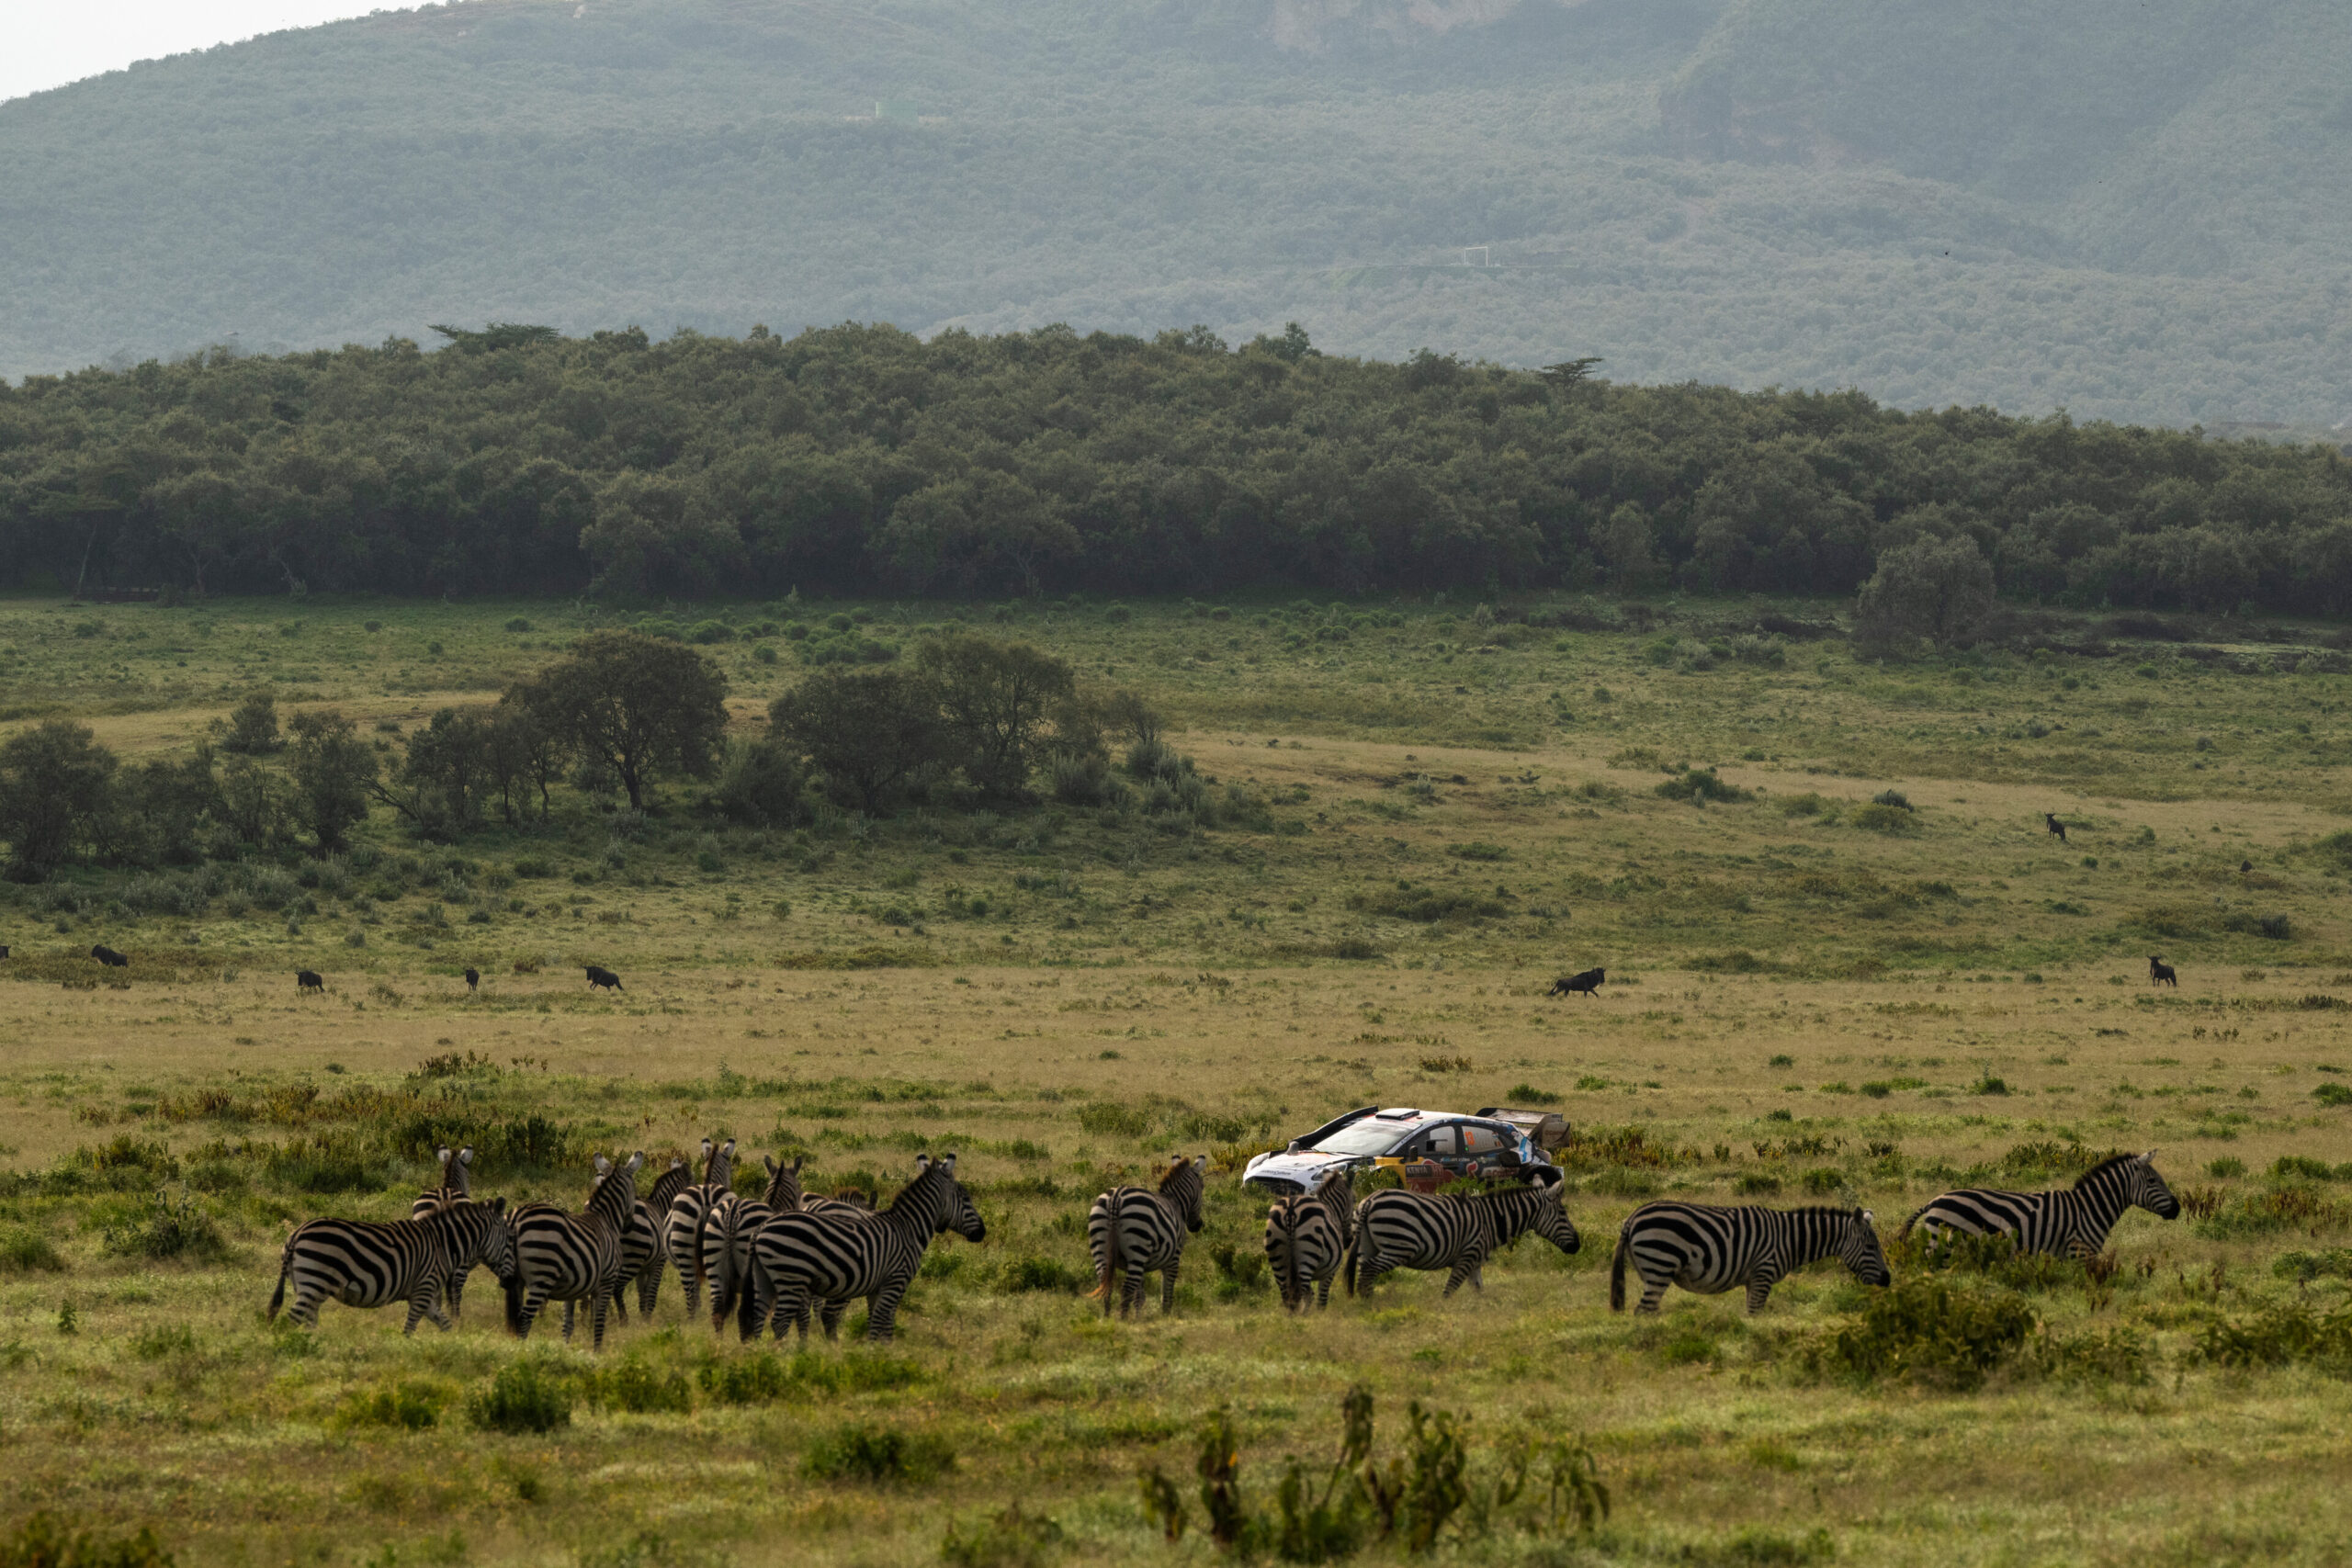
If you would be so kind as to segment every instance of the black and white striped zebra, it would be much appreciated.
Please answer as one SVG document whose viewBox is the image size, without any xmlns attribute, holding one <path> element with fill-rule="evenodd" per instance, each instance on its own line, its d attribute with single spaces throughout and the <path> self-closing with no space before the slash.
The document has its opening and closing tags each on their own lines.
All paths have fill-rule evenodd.
<svg viewBox="0 0 2352 1568">
<path fill-rule="evenodd" d="M 1354 1236 L 1353 1167 L 1343 1167 L 1329 1174 L 1312 1193 L 1285 1196 L 1270 1207 L 1264 1246 L 1284 1307 L 1295 1312 L 1303 1308 L 1312 1295 L 1315 1306 L 1327 1306 L 1333 1278 L 1340 1274 Z"/>
<path fill-rule="evenodd" d="M 566 1303 L 565 1337 L 570 1337 L 576 1303 L 588 1303 L 594 1348 L 601 1348 L 608 1307 L 621 1282 L 624 1233 L 635 1201 L 634 1179 L 644 1159 L 641 1150 L 622 1165 L 596 1156 L 598 1179 L 583 1209 L 575 1214 L 547 1204 L 527 1204 L 516 1211 L 513 1221 L 514 1268 L 504 1280 L 508 1327 L 525 1338 L 540 1312 L 550 1299 Z"/>
<path fill-rule="evenodd" d="M 2180 1215 L 2180 1202 L 2151 1164 L 2156 1149 L 2139 1155 L 2118 1154 L 2104 1160 L 2078 1178 L 2072 1189 L 2028 1193 L 1993 1190 L 1961 1190 L 1939 1194 L 1905 1222 L 1906 1236 L 1915 1225 L 1924 1227 L 1931 1242 L 1946 1232 L 1970 1235 L 2008 1235 L 2018 1251 L 2087 1259 L 2104 1250 L 2109 1235 L 2125 1210 L 2138 1205 L 2168 1221 Z"/>
<path fill-rule="evenodd" d="M 739 1296 L 749 1279 L 752 1243 L 760 1229 L 778 1213 L 797 1212 L 811 1207 L 798 1177 L 807 1156 L 801 1155 L 786 1165 L 768 1156 L 762 1158 L 769 1179 L 762 1197 L 753 1200 L 729 1191 L 710 1204 L 705 1213 L 698 1246 L 701 1270 L 711 1288 L 711 1321 L 714 1331 L 723 1333 L 727 1317 L 740 1309 Z"/>
<path fill-rule="evenodd" d="M 673 1156 L 667 1168 L 633 1209 L 631 1224 L 625 1240 L 625 1274 L 622 1290 L 615 1301 L 622 1308 L 621 1322 L 627 1322 L 625 1301 L 627 1284 L 633 1280 L 637 1287 L 640 1314 L 650 1320 L 654 1311 L 663 1270 L 669 1260 L 666 1235 L 671 1201 L 692 1180 L 692 1168 L 682 1156 Z"/>
<path fill-rule="evenodd" d="M 952 1231 L 976 1243 L 985 1240 L 985 1226 L 964 1186 L 955 1179 L 956 1154 L 949 1153 L 937 1159 L 917 1156 L 917 1174 L 878 1214 L 840 1207 L 820 1212 L 797 1211 L 776 1214 L 754 1237 L 749 1288 L 742 1292 L 740 1322 L 748 1339 L 764 1321 L 779 1338 L 792 1324 L 805 1341 L 814 1303 L 821 1303 L 824 1335 L 834 1339 L 848 1301 L 864 1296 L 868 1305 L 867 1340 L 887 1341 L 894 1336 L 895 1314 L 933 1236 Z"/>
<path fill-rule="evenodd" d="M 436 1211 L 470 1206 L 470 1166 L 474 1155 L 470 1145 L 455 1151 L 444 1146 L 435 1151 L 442 1177 L 439 1184 L 420 1193 L 412 1204 L 411 1219 L 421 1219 Z M 443 1302 L 452 1320 L 461 1315 L 463 1290 L 471 1268 L 483 1260 L 481 1250 L 492 1224 L 475 1214 L 461 1222 L 469 1236 L 444 1287 Z M 494 1224 L 503 1224 L 503 1214 Z"/>
<path fill-rule="evenodd" d="M 1104 1316 L 1111 1314 L 1114 1295 L 1121 1316 L 1142 1308 L 1145 1274 L 1156 1270 L 1161 1275 L 1162 1313 L 1171 1311 L 1186 1239 L 1202 1229 L 1206 1156 L 1189 1159 L 1176 1155 L 1161 1175 L 1155 1191 L 1125 1185 L 1099 1195 L 1091 1207 L 1087 1223 L 1089 1245 Z"/>
<path fill-rule="evenodd" d="M 1580 1249 L 1580 1236 L 1564 1211 L 1561 1174 L 1547 1166 L 1529 1169 L 1530 1185 L 1466 1196 L 1447 1193 L 1425 1194 L 1396 1188 L 1374 1193 L 1357 1206 L 1355 1244 L 1348 1265 L 1351 1292 L 1368 1296 L 1377 1277 L 1396 1268 L 1449 1271 L 1443 1294 L 1450 1297 L 1465 1280 L 1482 1292 L 1484 1262 L 1524 1235 L 1537 1235 L 1569 1255 Z"/>
<path fill-rule="evenodd" d="M 704 1267 L 702 1245 L 706 1216 L 712 1204 L 731 1192 L 731 1171 L 736 1140 L 729 1139 L 722 1146 L 705 1137 L 700 1145 L 705 1166 L 702 1182 L 684 1188 L 672 1200 L 664 1230 L 664 1246 L 680 1274 L 689 1320 L 699 1314 Z"/>
<path fill-rule="evenodd" d="M 1630 1265 L 1644 1283 L 1638 1312 L 1655 1313 L 1670 1284 L 1710 1295 L 1746 1286 L 1747 1312 L 1760 1313 L 1773 1286 L 1789 1273 L 1815 1261 L 1837 1256 L 1863 1283 L 1883 1287 L 1893 1280 L 1870 1211 L 1838 1207 L 1810 1207 L 1783 1211 L 1753 1206 L 1720 1206 L 1660 1200 L 1640 1206 L 1623 1224 L 1611 1266 L 1611 1310 L 1623 1311 L 1626 1272 Z"/>
<path fill-rule="evenodd" d="M 274 1322 L 291 1282 L 295 1299 L 288 1316 L 304 1327 L 315 1328 L 319 1305 L 331 1298 L 349 1306 L 373 1308 L 405 1300 L 410 1305 L 403 1334 L 413 1334 L 419 1319 L 429 1314 L 445 1332 L 454 1324 L 442 1303 L 448 1280 L 459 1272 L 459 1258 L 469 1256 L 504 1275 L 514 1268 L 512 1233 L 502 1198 L 486 1204 L 467 1204 L 438 1209 L 418 1218 L 380 1223 L 317 1218 L 294 1229 L 282 1250 L 280 1273 L 266 1313 Z M 477 1235 L 475 1220 L 488 1222 Z"/>
</svg>

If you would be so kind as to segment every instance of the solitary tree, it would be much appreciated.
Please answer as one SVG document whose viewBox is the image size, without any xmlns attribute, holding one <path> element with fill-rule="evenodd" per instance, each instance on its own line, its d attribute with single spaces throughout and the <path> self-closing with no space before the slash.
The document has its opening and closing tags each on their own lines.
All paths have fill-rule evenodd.
<svg viewBox="0 0 2352 1568">
<path fill-rule="evenodd" d="M 96 743 L 90 728 L 62 719 L 52 719 L 0 744 L 0 830 L 12 848 L 6 874 L 12 881 L 40 881 L 95 837 L 103 820 L 118 763 L 112 753 Z"/>
<path fill-rule="evenodd" d="M 234 754 L 259 756 L 273 753 L 282 746 L 274 694 L 266 690 L 256 690 L 232 713 L 220 742 L 220 750 Z"/>
<path fill-rule="evenodd" d="M 569 656 L 548 667 L 522 694 L 550 733 L 583 758 L 603 763 L 620 780 L 633 808 L 642 808 L 646 788 L 654 778 L 668 772 L 702 779 L 710 775 L 726 723 L 725 678 L 708 660 L 692 648 L 628 632 L 598 632 L 582 638 Z"/>
<path fill-rule="evenodd" d="M 337 710 L 300 713 L 289 724 L 292 739 L 287 764 L 295 788 L 295 809 L 303 826 L 312 834 L 317 854 L 324 856 L 345 848 L 349 830 L 366 818 L 370 791 L 379 775 L 379 759 L 369 743 L 358 735 L 352 721 Z"/>
<path fill-rule="evenodd" d="M 1881 655 L 1915 650 L 1923 637 L 1943 645 L 1967 637 L 1990 611 L 1994 603 L 1994 573 L 1973 537 L 1959 534 L 1948 538 L 1923 537 L 1881 555 L 1875 573 L 1860 591 L 1855 613 L 1855 639 L 1867 650 Z"/>
<path fill-rule="evenodd" d="M 944 739 L 935 694 L 928 682 L 899 668 L 852 671 L 828 666 L 808 677 L 771 705 L 771 727 L 777 737 L 821 773 L 833 792 L 872 814 L 881 811 L 912 775 L 941 759 Z"/>
<path fill-rule="evenodd" d="M 1076 685 L 1070 665 L 1025 643 L 1004 643 L 966 633 L 928 642 L 918 651 L 918 669 L 935 689 L 941 713 L 967 773 L 985 793 L 1003 799 L 1023 794 L 1046 723 L 1057 705 L 1072 696 Z"/>
</svg>

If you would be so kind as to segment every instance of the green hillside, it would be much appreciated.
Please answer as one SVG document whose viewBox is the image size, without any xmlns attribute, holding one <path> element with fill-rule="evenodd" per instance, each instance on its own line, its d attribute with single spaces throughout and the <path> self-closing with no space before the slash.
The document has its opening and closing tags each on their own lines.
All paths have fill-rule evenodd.
<svg viewBox="0 0 2352 1568">
<path fill-rule="evenodd" d="M 1201 321 L 1235 339 L 1300 320 L 1330 350 L 1398 358 L 1423 345 L 1521 366 L 1598 353 L 1617 379 L 1859 388 L 1899 405 L 1972 403 L 2174 423 L 2276 420 L 2324 430 L 2352 415 L 2352 271 L 2341 260 L 2352 211 L 2352 46 L 2344 19 L 2310 0 L 2098 0 L 2055 19 L 2008 0 L 1863 5 L 1857 0 L 1537 0 L 1439 7 L 1303 6 L 1293 0 L 809 4 L 746 0 L 481 0 L 302 30 L 162 62 L 0 106 L 0 374 L 21 375 L 232 342 L 249 349 L 421 336 L 428 321 L 535 320 L 576 332 L 628 321 L 725 333 L 883 319 L 911 331 L 1024 329 L 1053 321 L 1127 333 Z M 874 117 L 881 99 L 914 106 L 919 123 Z"/>
</svg>

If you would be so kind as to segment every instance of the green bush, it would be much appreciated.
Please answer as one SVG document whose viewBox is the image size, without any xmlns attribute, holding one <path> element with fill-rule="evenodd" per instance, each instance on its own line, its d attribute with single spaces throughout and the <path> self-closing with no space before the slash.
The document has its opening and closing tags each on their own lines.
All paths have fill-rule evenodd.
<svg viewBox="0 0 2352 1568">
<path fill-rule="evenodd" d="M 21 1271 L 62 1271 L 66 1266 L 64 1260 L 46 1235 L 27 1226 L 11 1226 L 0 1234 L 0 1265 Z"/>
<path fill-rule="evenodd" d="M 2352 1104 L 2352 1087 L 2333 1083 L 2326 1083 L 2319 1086 L 2312 1091 L 2312 1097 L 2324 1106 L 2335 1107 Z"/>
<path fill-rule="evenodd" d="M 1944 1274 L 1916 1275 L 1871 1296 L 1860 1321 L 1832 1333 L 1808 1348 L 1805 1358 L 1811 1369 L 1864 1382 L 1900 1379 L 1958 1391 L 1973 1388 L 2021 1349 L 2039 1321 L 2023 1297 L 2011 1291 L 1962 1284 Z"/>
<path fill-rule="evenodd" d="M 1736 803 L 1753 799 L 1752 792 L 1722 781 L 1713 769 L 1686 768 L 1680 775 L 1666 780 L 1656 786 L 1655 793 L 1661 797 L 1698 802 L 1708 801 Z"/>
<path fill-rule="evenodd" d="M 852 1423 L 821 1437 L 804 1453 L 802 1470 L 810 1479 L 858 1481 L 879 1483 L 922 1483 L 953 1470 L 956 1460 L 953 1448 L 937 1435 Z"/>
<path fill-rule="evenodd" d="M 104 1248 L 109 1255 L 155 1259 L 187 1258 L 194 1261 L 220 1261 L 228 1256 L 227 1245 L 213 1219 L 185 1190 L 175 1202 L 167 1193 L 159 1191 L 143 1217 L 106 1225 L 102 1233 Z"/>
<path fill-rule="evenodd" d="M 128 1537 L 101 1540 L 86 1531 L 73 1533 L 66 1522 L 45 1511 L 35 1512 L 0 1538 L 0 1568 L 173 1568 L 175 1560 L 147 1527 Z"/>
<path fill-rule="evenodd" d="M 1048 1516 L 1024 1514 L 1017 1502 L 999 1513 L 973 1523 L 967 1530 L 952 1524 L 942 1540 L 941 1558 L 957 1568 L 1037 1568 L 1061 1551 L 1065 1539 L 1059 1525 Z M 1117 618 L 1124 620 L 1125 612 L 1120 610 Z"/>
<path fill-rule="evenodd" d="M 1873 802 L 1857 808 L 1850 818 L 1854 826 L 1868 830 L 1887 834 L 1903 834 L 1917 831 L 1917 822 L 1912 810 Z"/>
<path fill-rule="evenodd" d="M 632 1414 L 667 1413 L 686 1414 L 692 1409 L 691 1389 L 683 1372 L 655 1369 L 640 1354 L 633 1353 L 601 1372 L 594 1382 L 594 1402 Z"/>
<path fill-rule="evenodd" d="M 2243 1369 L 2309 1364 L 2337 1376 L 2352 1376 L 2352 1307 L 2342 1307 L 2324 1317 L 2307 1303 L 2292 1302 L 2269 1307 L 2251 1319 L 2211 1321 L 2197 1332 L 2190 1354 L 2194 1359 L 2214 1364 Z"/>
<path fill-rule="evenodd" d="M 573 1398 L 568 1381 L 536 1359 L 517 1359 L 501 1370 L 487 1387 L 471 1395 L 467 1404 L 468 1420 L 479 1429 L 514 1435 L 544 1434 L 571 1425 Z"/>
<path fill-rule="evenodd" d="M 379 1427 L 415 1431 L 435 1427 L 450 1393 L 439 1384 L 413 1380 L 391 1380 L 368 1390 L 357 1391 L 346 1396 L 330 1424 L 340 1429 Z"/>
<path fill-rule="evenodd" d="M 1074 1293 L 1090 1287 L 1091 1282 L 1085 1275 L 1056 1259 L 1035 1257 L 1024 1257 L 1009 1261 L 1004 1268 L 1002 1277 L 1004 1288 L 1012 1292 L 1067 1292 Z"/>
</svg>

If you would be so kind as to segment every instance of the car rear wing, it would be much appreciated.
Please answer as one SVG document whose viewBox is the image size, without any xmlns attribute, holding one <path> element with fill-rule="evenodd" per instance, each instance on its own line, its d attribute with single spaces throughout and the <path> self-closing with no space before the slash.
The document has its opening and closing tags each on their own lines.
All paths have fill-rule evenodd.
<svg viewBox="0 0 2352 1568">
<path fill-rule="evenodd" d="M 1486 1107 L 1475 1113 L 1478 1116 L 1503 1122 L 1528 1137 L 1538 1148 L 1548 1152 L 1556 1149 L 1567 1141 L 1570 1130 L 1566 1119 L 1557 1113 L 1502 1107 Z"/>
</svg>

